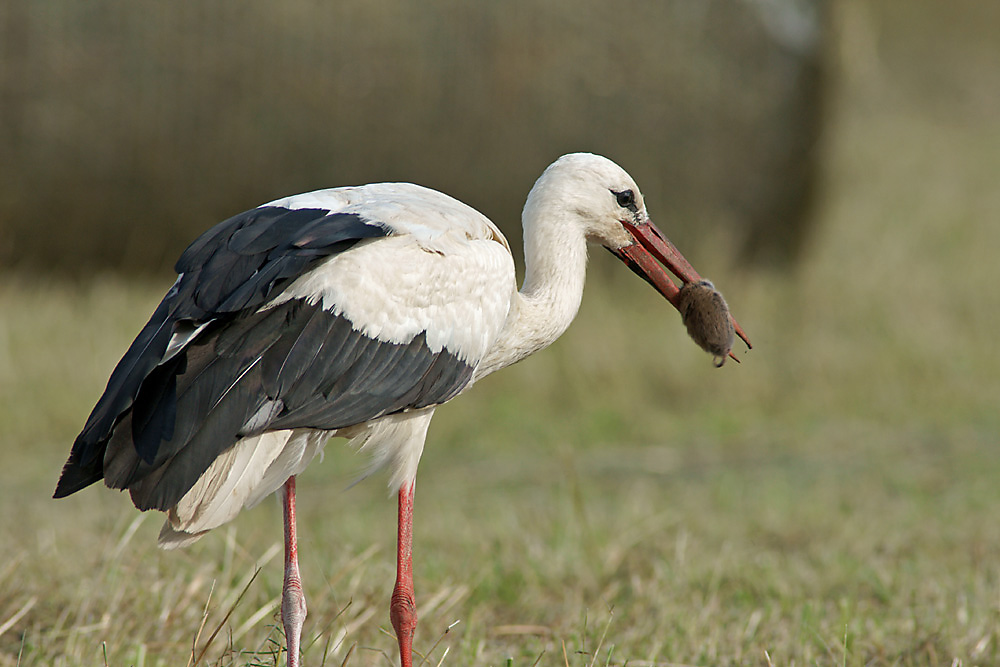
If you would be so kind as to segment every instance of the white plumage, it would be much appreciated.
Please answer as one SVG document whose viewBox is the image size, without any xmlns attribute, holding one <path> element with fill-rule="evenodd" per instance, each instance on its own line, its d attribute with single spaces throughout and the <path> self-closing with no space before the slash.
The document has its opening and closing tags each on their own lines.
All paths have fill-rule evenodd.
<svg viewBox="0 0 1000 667">
<path fill-rule="evenodd" d="M 303 298 L 337 315 L 344 315 L 366 335 L 385 342 L 406 343 L 425 331 L 428 348 L 436 353 L 444 348 L 475 365 L 495 341 L 505 320 L 515 285 L 513 260 L 505 247 L 491 239 L 461 237 L 455 232 L 424 238 L 394 229 L 391 237 L 360 243 L 350 251 L 331 257 L 314 270 L 295 281 L 274 300 L 271 306 L 295 298 Z"/>
</svg>

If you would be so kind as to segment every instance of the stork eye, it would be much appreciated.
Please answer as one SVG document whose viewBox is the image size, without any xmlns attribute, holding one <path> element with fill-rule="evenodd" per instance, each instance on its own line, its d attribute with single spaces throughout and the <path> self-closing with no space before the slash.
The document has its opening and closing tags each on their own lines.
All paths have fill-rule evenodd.
<svg viewBox="0 0 1000 667">
<path fill-rule="evenodd" d="M 636 199 L 633 191 L 631 189 L 618 192 L 612 191 L 616 198 L 618 205 L 633 212 L 637 211 Z"/>
</svg>

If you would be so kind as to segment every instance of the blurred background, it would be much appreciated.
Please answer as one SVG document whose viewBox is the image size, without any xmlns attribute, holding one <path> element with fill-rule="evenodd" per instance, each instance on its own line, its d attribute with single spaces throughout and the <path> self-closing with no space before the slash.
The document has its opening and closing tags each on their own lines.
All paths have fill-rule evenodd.
<svg viewBox="0 0 1000 667">
<path fill-rule="evenodd" d="M 557 155 L 584 149 L 612 157 L 637 179 L 654 220 L 722 291 L 756 346 L 720 370 L 688 340 L 675 312 L 606 253 L 594 253 L 579 319 L 553 348 L 486 381 L 436 415 L 421 467 L 416 523 L 420 650 L 427 650 L 456 617 L 447 664 L 562 664 L 562 641 L 573 665 L 590 665 L 605 620 L 610 653 L 595 664 L 808 664 L 875 665 L 1000 664 L 1000 357 L 995 346 L 1000 317 L 1000 3 L 971 0 L 685 0 L 606 2 L 211 1 L 207 2 L 4 0 L 0 10 L 0 536 L 0 665 L 96 663 L 166 665 L 186 659 L 207 605 L 209 624 L 229 624 L 208 656 L 210 664 L 275 664 L 277 657 L 236 658 L 236 648 L 270 646 L 282 572 L 272 561 L 230 618 L 222 616 L 280 537 L 279 509 L 268 502 L 183 553 L 160 554 L 154 546 L 158 520 L 135 513 L 123 495 L 92 488 L 61 502 L 48 500 L 61 463 L 114 365 L 173 279 L 171 264 L 194 236 L 228 216 L 280 196 L 318 188 L 385 180 L 412 181 L 450 193 L 486 213 L 518 246 L 520 208 L 534 180 Z M 302 475 L 299 505 L 314 662 L 331 655 L 340 665 L 352 643 L 392 653 L 393 640 L 384 634 L 395 506 L 378 482 L 346 489 L 364 463 L 343 447 L 328 446 L 326 459 Z"/>
<path fill-rule="evenodd" d="M 569 6 L 522 1 L 500 4 L 451 0 L 414 4 L 400 1 L 185 3 L 103 0 L 83 4 L 57 0 L 9 0 L 1 11 L 0 138 L 4 172 L 0 184 L 0 263 L 72 272 L 96 268 L 133 271 L 168 267 L 187 242 L 215 221 L 287 193 L 384 180 L 408 180 L 441 189 L 481 209 L 518 240 L 520 206 L 535 177 L 559 154 L 577 151 L 601 152 L 624 165 L 649 190 L 660 218 L 680 221 L 678 235 L 696 237 L 700 228 L 725 230 L 734 250 L 747 260 L 788 262 L 800 250 L 815 185 L 824 102 L 824 72 L 829 28 L 826 0 L 711 1 L 613 4 L 589 0 Z"/>
</svg>

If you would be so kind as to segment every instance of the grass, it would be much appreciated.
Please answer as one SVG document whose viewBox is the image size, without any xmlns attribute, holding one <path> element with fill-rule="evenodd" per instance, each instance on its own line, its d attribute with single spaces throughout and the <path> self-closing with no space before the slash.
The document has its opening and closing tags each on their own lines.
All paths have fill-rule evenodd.
<svg viewBox="0 0 1000 667">
<path fill-rule="evenodd" d="M 1000 245 L 998 125 L 988 90 L 955 102 L 948 115 L 916 103 L 926 92 L 876 70 L 847 80 L 831 126 L 821 229 L 797 275 L 743 275 L 726 268 L 725 253 L 712 245 L 686 252 L 722 288 L 757 348 L 719 371 L 685 337 L 677 318 L 642 284 L 598 253 L 579 321 L 554 348 L 493 378 L 437 414 L 422 464 L 416 506 L 415 571 L 420 617 L 416 647 L 431 665 L 975 665 L 1000 663 L 1000 456 L 1000 356 L 993 345 L 1000 316 L 994 254 Z M 123 495 L 95 487 L 59 503 L 49 499 L 62 460 L 114 364 L 170 280 L 153 284 L 107 277 L 72 286 L 13 276 L 0 283 L 0 535 L 0 665 L 179 665 L 273 665 L 284 645 L 276 618 L 281 582 L 279 508 L 267 502 L 183 552 L 162 553 L 154 547 L 159 517 L 137 514 Z M 378 479 L 347 489 L 364 462 L 334 441 L 300 482 L 301 560 L 310 610 L 304 641 L 308 665 L 390 665 L 395 649 L 387 615 L 393 576 L 394 504 Z"/>
</svg>

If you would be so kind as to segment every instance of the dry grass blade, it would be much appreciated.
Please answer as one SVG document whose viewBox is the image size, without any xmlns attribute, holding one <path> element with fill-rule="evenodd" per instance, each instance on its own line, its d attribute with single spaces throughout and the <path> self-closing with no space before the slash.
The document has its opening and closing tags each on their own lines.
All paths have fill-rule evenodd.
<svg viewBox="0 0 1000 667">
<path fill-rule="evenodd" d="M 238 628 L 232 634 L 233 641 L 238 641 L 257 625 L 261 620 L 271 614 L 273 609 L 280 604 L 280 598 L 275 598 L 270 600 L 262 606 L 255 612 Z"/>
<path fill-rule="evenodd" d="M 314 644 L 323 636 L 327 634 L 332 627 L 348 610 L 353 605 L 353 600 L 349 600 L 337 613 L 333 618 L 322 627 L 308 643 L 304 645 L 304 650 L 306 650 Z"/>
<path fill-rule="evenodd" d="M 6 621 L 2 624 L 0 624 L 0 637 L 32 609 L 38 600 L 36 596 L 33 596 L 28 599 L 22 607 L 17 611 Z"/>
<path fill-rule="evenodd" d="M 113 548 L 110 554 L 106 557 L 105 562 L 109 567 L 115 563 L 120 562 L 121 555 L 132 539 L 141 525 L 148 516 L 145 514 L 138 514 L 130 523 L 118 541 Z"/>
<path fill-rule="evenodd" d="M 260 572 L 259 566 L 246 583 L 239 595 L 229 608 L 227 612 L 210 636 L 195 661 L 193 667 L 197 667 L 203 658 L 205 654 L 222 628 L 226 624 L 240 602 Z"/>
<path fill-rule="evenodd" d="M 526 624 L 518 624 L 514 625 L 498 625 L 491 628 L 490 635 L 495 637 L 510 636 L 525 636 L 529 635 L 540 636 L 548 636 L 552 634 L 552 630 L 549 626 Z"/>
<path fill-rule="evenodd" d="M 205 607 L 201 613 L 201 623 L 198 627 L 198 632 L 195 632 L 194 639 L 191 643 L 191 655 L 188 659 L 188 667 L 199 664 L 195 660 L 195 653 L 198 649 L 198 640 L 201 639 L 201 633 L 205 628 L 205 624 L 208 623 L 208 609 L 212 602 L 212 594 L 215 593 L 215 581 L 213 578 L 212 586 L 208 591 L 208 599 L 205 600 Z"/>
<path fill-rule="evenodd" d="M 215 581 L 213 580 L 211 588 L 203 610 L 201 622 L 192 643 L 191 653 L 187 665 L 190 667 L 196 666 L 195 653 L 197 649 L 197 645 L 208 619 L 209 609 L 215 586 Z M 197 659 L 200 660 L 200 655 Z"/>
<path fill-rule="evenodd" d="M 347 667 L 348 662 L 354 653 L 357 647 L 357 643 L 353 643 L 349 649 L 342 662 L 340 667 Z"/>
<path fill-rule="evenodd" d="M 602 647 L 613 619 L 613 609 L 609 609 L 609 618 L 604 628 L 601 636 L 596 647 L 595 647 L 591 661 L 588 667 L 594 667 L 599 653 Z"/>
<path fill-rule="evenodd" d="M 417 667 L 421 667 L 425 664 L 441 642 L 450 631 L 450 630 L 461 622 L 459 619 L 448 625 L 438 638 L 427 653 L 421 657 L 421 661 Z M 445 655 L 446 655 L 448 651 L 446 648 Z"/>
<path fill-rule="evenodd" d="M 385 662 L 390 665 L 394 665 L 394 661 L 385 650 L 371 647 L 363 647 L 363 649 L 380 655 L 384 658 Z M 384 632 L 384 629 L 380 628 L 383 634 L 389 634 Z M 394 641 L 395 639 L 394 635 L 393 637 Z"/>
<path fill-rule="evenodd" d="M 0 584 L 3 584 L 15 571 L 22 562 L 26 559 L 27 555 L 26 553 L 21 553 L 9 560 L 0 571 Z"/>
</svg>

